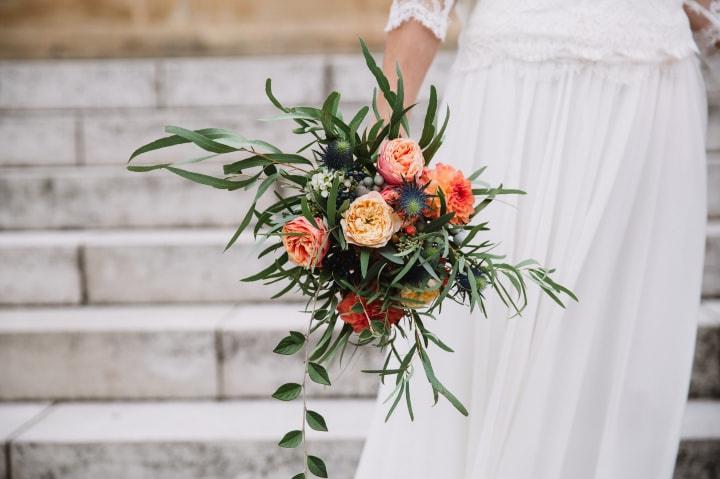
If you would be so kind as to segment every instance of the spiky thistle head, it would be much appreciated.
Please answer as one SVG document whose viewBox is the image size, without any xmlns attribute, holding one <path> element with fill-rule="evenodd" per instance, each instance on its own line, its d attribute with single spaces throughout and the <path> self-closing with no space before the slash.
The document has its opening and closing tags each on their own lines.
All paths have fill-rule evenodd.
<svg viewBox="0 0 720 479">
<path fill-rule="evenodd" d="M 333 170 L 347 170 L 352 166 L 353 162 L 352 145 L 347 140 L 332 140 L 325 148 L 322 153 L 322 161 L 327 168 Z"/>
<path fill-rule="evenodd" d="M 475 279 L 476 287 L 478 291 L 482 291 L 488 284 L 490 279 L 488 273 L 481 267 L 475 266 L 471 268 Z M 461 289 L 467 291 L 471 291 L 472 287 L 470 281 L 470 277 L 466 273 L 462 273 L 457 275 L 457 283 Z"/>
<path fill-rule="evenodd" d="M 398 188 L 398 208 L 403 215 L 408 218 L 414 218 L 423 214 L 428 207 L 427 203 L 430 197 L 425 191 L 424 187 L 419 185 L 415 182 L 405 182 Z"/>
</svg>

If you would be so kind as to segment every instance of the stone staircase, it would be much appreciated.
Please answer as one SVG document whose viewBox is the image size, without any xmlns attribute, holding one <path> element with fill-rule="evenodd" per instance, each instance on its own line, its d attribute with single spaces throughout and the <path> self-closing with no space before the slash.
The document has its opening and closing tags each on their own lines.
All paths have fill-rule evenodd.
<svg viewBox="0 0 720 479">
<path fill-rule="evenodd" d="M 292 451 L 279 451 L 274 444 L 297 415 L 297 406 L 267 399 L 278 383 L 299 377 L 300 361 L 281 360 L 270 352 L 282 334 L 303 322 L 296 299 L 268 302 L 271 289 L 237 281 L 259 267 L 254 257 L 260 246 L 245 236 L 225 255 L 221 250 L 243 214 L 244 194 L 210 190 L 164 174 L 138 175 L 125 172 L 124 163 L 133 147 L 160 135 L 165 123 L 193 127 L 224 126 L 287 148 L 297 146 L 287 134 L 287 125 L 255 121 L 273 114 L 263 95 L 264 78 L 272 75 L 279 97 L 288 103 L 320 101 L 326 90 L 341 89 L 350 108 L 365 102 L 372 83 L 358 56 L 305 55 L 288 57 L 79 61 L 0 61 L 0 301 L 0 442 L 0 479 L 80 479 L 289 478 L 296 470 L 297 458 Z M 705 300 L 700 316 L 695 364 L 676 473 L 676 479 L 717 479 L 720 473 L 720 154 L 720 110 L 712 110 L 709 132 L 710 216 L 703 292 Z M 332 391 L 317 385 L 311 393 L 331 421 L 331 432 L 314 437 L 317 450 L 325 453 L 333 478 L 351 478 L 361 447 L 376 388 L 374 379 L 357 371 L 377 362 L 369 353 L 358 354 L 344 370 L 334 370 Z M 443 53 L 429 77 L 441 88 L 451 57 Z M 710 84 L 712 105 L 720 107 L 720 97 Z M 193 154 L 180 148 L 177 156 Z"/>
</svg>

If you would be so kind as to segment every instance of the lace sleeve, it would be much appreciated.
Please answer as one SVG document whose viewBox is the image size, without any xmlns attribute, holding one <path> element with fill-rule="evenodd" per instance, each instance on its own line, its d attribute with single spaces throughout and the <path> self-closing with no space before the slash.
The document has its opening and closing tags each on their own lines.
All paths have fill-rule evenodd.
<svg viewBox="0 0 720 479">
<path fill-rule="evenodd" d="M 398 27 L 403 23 L 409 20 L 414 19 L 430 30 L 438 39 L 444 40 L 448 26 L 448 21 L 450 12 L 455 0 L 393 0 L 388 20 L 385 31 L 388 32 Z"/>
</svg>

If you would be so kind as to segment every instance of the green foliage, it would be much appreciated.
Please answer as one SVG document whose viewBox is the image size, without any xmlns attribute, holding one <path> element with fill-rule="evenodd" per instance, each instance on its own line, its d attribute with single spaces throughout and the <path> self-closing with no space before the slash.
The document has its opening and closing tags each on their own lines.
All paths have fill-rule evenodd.
<svg viewBox="0 0 720 479">
<path fill-rule="evenodd" d="M 296 383 L 286 383 L 279 387 L 276 391 L 272 396 L 273 398 L 284 401 L 290 401 L 298 397 L 303 389 L 301 385 Z"/>
<path fill-rule="evenodd" d="M 316 456 L 310 455 L 307 458 L 307 465 L 311 473 L 318 477 L 323 478 L 328 478 L 327 468 L 323 460 Z"/>
<path fill-rule="evenodd" d="M 409 184 L 404 204 L 396 210 L 414 218 L 415 232 L 399 232 L 382 248 L 358 247 L 348 243 L 341 226 L 342 218 L 362 186 L 369 190 L 378 174 L 376 160 L 382 142 L 411 133 L 407 113 L 415 106 L 408 103 L 402 73 L 397 67 L 397 84 L 392 85 L 361 39 L 361 48 L 367 67 L 377 83 L 370 106 L 362 106 L 347 123 L 340 112 L 340 92 L 331 92 L 320 106 L 286 106 L 273 94 L 271 79 L 266 80 L 265 93 L 279 113 L 266 121 L 290 121 L 293 133 L 304 137 L 304 146 L 293 152 L 285 152 L 265 141 L 249 139 L 228 130 L 213 128 L 192 130 L 170 125 L 164 130 L 168 134 L 133 151 L 127 169 L 134 173 L 153 174 L 164 170 L 192 182 L 218 189 L 250 192 L 250 205 L 237 213 L 241 221 L 225 247 L 230 249 L 243 235 L 252 236 L 262 250 L 263 267 L 243 280 L 279 287 L 272 299 L 297 291 L 307 299 L 308 328 L 306 332 L 290 331 L 273 350 L 280 355 L 305 354 L 303 383 L 285 383 L 271 396 L 287 402 L 303 396 L 302 429 L 289 431 L 278 443 L 282 448 L 295 448 L 304 442 L 307 427 L 319 431 L 328 431 L 324 416 L 306 407 L 306 380 L 330 387 L 328 364 L 341 361 L 365 345 L 379 348 L 386 354 L 381 368 L 365 371 L 395 385 L 388 399 L 387 419 L 403 403 L 411 419 L 415 418 L 409 389 L 413 364 L 421 364 L 435 401 L 444 398 L 463 415 L 468 413 L 460 400 L 443 385 L 433 369 L 431 348 L 450 353 L 454 350 L 424 325 L 449 300 L 485 315 L 487 295 L 494 294 L 517 316 L 527 307 L 527 286 L 538 287 L 548 299 L 563 307 L 568 298 L 578 301 L 572 291 L 552 278 L 554 272 L 529 259 L 512 264 L 496 251 L 498 244 L 489 240 L 490 225 L 482 221 L 481 214 L 498 196 L 524 195 L 524 191 L 480 183 L 483 167 L 466 177 L 473 183 L 474 208 L 470 224 L 453 225 L 455 214 L 442 188 L 430 195 L 425 185 Z M 309 267 L 294 264 L 282 244 L 296 233 L 283 232 L 284 224 L 302 216 L 313 226 L 327 228 L 327 254 L 322 263 Z M 439 122 L 438 92 L 432 85 L 418 144 L 428 167 L 442 144 L 450 115 L 446 108 Z M 170 163 L 136 164 L 140 157 L 188 143 L 202 150 L 203 156 Z M 344 313 L 366 319 L 367 327 L 357 335 L 337 310 L 340 301 L 350 293 L 362 297 Z M 309 472 L 318 477 L 328 477 L 324 461 L 303 451 L 305 471 L 292 479 L 305 479 Z M 192 169 L 207 160 L 233 154 L 214 174 L 210 168 L 199 171 Z M 439 208 L 430 219 L 422 205 L 429 199 L 437 199 Z M 386 102 L 390 118 L 382 119 L 376 101 Z M 411 347 L 402 355 L 395 344 L 400 340 L 411 342 Z M 391 311 L 402 310 L 402 319 L 393 323 Z M 330 179 L 319 188 L 316 176 Z M 416 299 L 429 296 L 429 304 Z"/>
<path fill-rule="evenodd" d="M 300 430 L 293 430 L 285 434 L 278 444 L 280 447 L 287 448 L 296 448 L 302 443 L 303 439 L 303 432 Z"/>
<path fill-rule="evenodd" d="M 323 416 L 316 412 L 309 409 L 306 413 L 306 419 L 310 427 L 315 430 L 320 431 L 328 431 L 325 419 L 324 420 Z"/>
</svg>

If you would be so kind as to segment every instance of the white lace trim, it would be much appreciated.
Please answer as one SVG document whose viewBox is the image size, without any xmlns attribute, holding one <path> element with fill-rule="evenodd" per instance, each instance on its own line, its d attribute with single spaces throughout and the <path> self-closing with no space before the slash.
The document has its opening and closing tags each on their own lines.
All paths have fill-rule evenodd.
<svg viewBox="0 0 720 479">
<path fill-rule="evenodd" d="M 477 67 L 472 69 L 456 60 L 453 69 L 458 71 L 459 75 L 455 78 L 461 78 L 465 75 L 471 75 L 493 69 L 509 68 L 516 77 L 530 77 L 534 83 L 555 82 L 561 79 L 589 73 L 594 77 L 600 78 L 604 81 L 624 85 L 632 85 L 645 84 L 650 77 L 659 75 L 673 78 L 683 70 L 677 67 L 685 62 L 695 62 L 699 61 L 696 57 L 690 56 L 676 61 L 660 63 L 618 63 L 596 62 L 579 59 L 553 59 L 541 62 L 517 59 L 504 56 L 496 58 L 493 62 L 489 62 L 481 68 Z"/>
<path fill-rule="evenodd" d="M 405 22 L 411 20 L 416 20 L 431 31 L 442 42 L 445 38 L 448 27 L 448 20 L 450 11 L 454 2 L 453 0 L 394 0 L 392 4 L 387 24 L 385 30 L 387 32 L 395 29 Z"/>
<path fill-rule="evenodd" d="M 515 59 L 523 61 L 573 60 L 610 63 L 659 63 L 681 59 L 692 55 L 698 51 L 682 7 L 683 0 L 482 0 L 475 3 L 475 8 L 461 20 L 465 27 L 461 35 L 457 66 L 461 69 L 472 69 L 506 59 Z M 411 19 L 419 21 L 439 38 L 444 39 L 453 0 L 394 0 L 392 6 L 386 29 L 391 30 Z"/>
<path fill-rule="evenodd" d="M 458 67 L 466 69 L 474 68 L 507 58 L 535 62 L 553 60 L 576 60 L 609 63 L 659 63 L 676 60 L 690 56 L 697 51 L 682 5 L 653 4 L 654 8 L 647 8 L 647 3 L 625 0 L 620 4 L 598 0 L 593 4 L 579 4 L 571 1 L 557 0 L 569 4 L 568 8 L 539 9 L 535 11 L 527 7 L 519 11 L 510 6 L 500 8 L 497 4 L 483 8 L 482 2 L 472 15 L 465 30 L 461 33 Z"/>
</svg>

